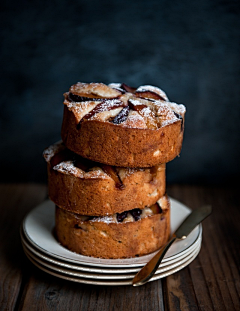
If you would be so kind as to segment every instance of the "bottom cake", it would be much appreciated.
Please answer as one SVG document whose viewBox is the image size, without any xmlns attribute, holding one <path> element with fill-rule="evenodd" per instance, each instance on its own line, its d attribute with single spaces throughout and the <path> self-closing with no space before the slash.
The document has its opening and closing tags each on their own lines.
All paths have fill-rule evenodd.
<svg viewBox="0 0 240 311">
<path fill-rule="evenodd" d="M 135 209 L 121 213 L 117 213 L 111 216 L 95 217 L 84 216 L 70 212 L 56 206 L 55 232 L 58 240 L 63 246 L 74 252 L 87 256 L 103 258 L 127 258 L 140 256 L 148 254 L 157 250 L 168 240 L 170 233 L 170 202 L 166 195 L 159 199 L 157 203 L 149 207 L 144 208 L 143 210 Z"/>
</svg>

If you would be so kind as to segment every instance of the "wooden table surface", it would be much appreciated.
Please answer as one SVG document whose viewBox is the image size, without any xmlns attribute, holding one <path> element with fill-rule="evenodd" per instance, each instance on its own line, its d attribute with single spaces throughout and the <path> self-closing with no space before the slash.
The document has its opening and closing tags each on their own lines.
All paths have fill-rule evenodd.
<svg viewBox="0 0 240 311">
<path fill-rule="evenodd" d="M 98 286 L 88 285 L 67 281 L 50 275 L 40 270 L 29 261 L 22 250 L 19 229 L 24 216 L 32 209 L 47 198 L 47 186 L 39 184 L 2 184 L 0 188 L 0 310 L 92 310 L 96 311 L 111 310 L 192 310 L 240 310 L 240 280 L 239 276 L 240 258 L 239 248 L 240 244 L 240 202 L 237 187 L 210 187 L 179 185 L 168 186 L 168 194 L 193 209 L 205 204 L 213 204 L 213 214 L 203 222 L 203 238 L 201 252 L 192 263 L 182 270 L 161 280 L 150 282 L 141 287 L 123 286 Z"/>
</svg>

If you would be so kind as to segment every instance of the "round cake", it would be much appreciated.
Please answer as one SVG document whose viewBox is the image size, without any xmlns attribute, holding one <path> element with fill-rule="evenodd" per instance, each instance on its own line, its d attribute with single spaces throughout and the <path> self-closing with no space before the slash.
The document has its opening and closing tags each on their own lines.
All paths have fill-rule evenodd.
<svg viewBox="0 0 240 311">
<path fill-rule="evenodd" d="M 63 141 L 67 148 L 87 159 L 98 162 L 114 166 L 127 167 L 151 167 L 163 163 L 167 163 L 173 159 L 180 153 L 182 145 L 184 126 L 185 107 L 169 101 L 165 93 L 157 87 L 147 85 L 136 88 L 132 88 L 124 84 L 115 83 L 108 85 L 100 83 L 80 83 L 80 82 L 70 87 L 69 92 L 64 94 L 64 113 L 61 133 Z"/>
<path fill-rule="evenodd" d="M 45 149 L 43 155 L 48 165 L 48 190 L 50 199 L 58 206 L 69 211 L 82 215 L 99 216 L 110 215 L 137 208 L 142 209 L 155 203 L 158 199 L 164 195 L 166 190 L 165 171 L 165 163 L 151 168 L 124 168 L 111 166 L 94 162 L 81 157 L 75 154 L 71 151 L 60 141 Z"/>
<path fill-rule="evenodd" d="M 144 208 L 143 210 L 135 209 L 121 213 L 117 213 L 111 216 L 97 217 L 82 216 L 65 210 L 56 206 L 55 232 L 58 241 L 65 247 L 72 251 L 86 256 L 90 256 L 102 258 L 127 258 L 145 255 L 155 251 L 168 241 L 170 233 L 170 205 L 167 196 L 163 196 L 158 202 L 149 207 Z"/>
</svg>

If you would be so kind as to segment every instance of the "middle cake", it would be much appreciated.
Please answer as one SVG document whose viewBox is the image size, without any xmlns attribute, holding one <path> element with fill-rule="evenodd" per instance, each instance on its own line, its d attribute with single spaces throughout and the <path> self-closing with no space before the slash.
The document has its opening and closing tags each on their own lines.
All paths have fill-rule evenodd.
<svg viewBox="0 0 240 311">
<path fill-rule="evenodd" d="M 95 162 L 82 158 L 66 148 L 64 144 L 60 141 L 44 150 L 44 157 L 48 164 L 48 185 L 50 199 L 58 206 L 64 209 L 81 215 L 98 216 L 110 215 L 123 212 L 127 210 L 131 210 L 136 208 L 143 209 L 152 205 L 161 197 L 165 194 L 166 189 L 165 172 L 165 164 L 161 164 L 150 168 L 130 168 L 116 167 Z"/>
</svg>

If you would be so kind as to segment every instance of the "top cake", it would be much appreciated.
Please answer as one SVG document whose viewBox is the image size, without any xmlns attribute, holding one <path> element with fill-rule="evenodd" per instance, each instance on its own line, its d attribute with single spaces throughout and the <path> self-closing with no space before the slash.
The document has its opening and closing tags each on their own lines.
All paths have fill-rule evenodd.
<svg viewBox="0 0 240 311">
<path fill-rule="evenodd" d="M 100 83 L 78 83 L 71 86 L 68 92 L 64 94 L 64 113 L 61 133 L 63 141 L 67 148 L 87 159 L 114 166 L 131 167 L 150 167 L 171 161 L 180 153 L 183 139 L 185 106 L 174 103 L 169 101 L 167 95 L 160 88 L 148 85 L 141 86 L 137 88 L 128 87 L 126 84 L 114 83 L 107 85 Z"/>
</svg>

